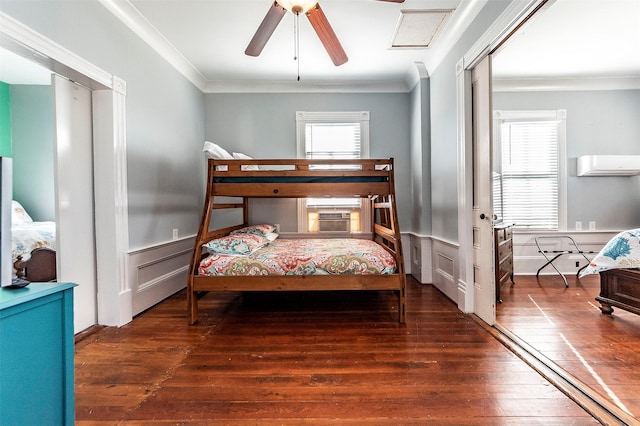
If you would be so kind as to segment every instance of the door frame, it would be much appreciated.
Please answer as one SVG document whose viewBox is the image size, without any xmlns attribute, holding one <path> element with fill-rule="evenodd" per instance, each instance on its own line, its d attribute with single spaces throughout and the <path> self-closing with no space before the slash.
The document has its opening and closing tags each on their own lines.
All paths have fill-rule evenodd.
<svg viewBox="0 0 640 426">
<path fill-rule="evenodd" d="M 458 212 L 459 263 L 458 278 L 458 308 L 466 313 L 474 313 L 474 265 L 473 242 L 473 160 L 472 156 L 473 138 L 471 72 L 476 65 L 488 55 L 496 51 L 508 37 L 512 34 L 537 11 L 552 4 L 555 0 L 529 0 L 525 2 L 512 2 L 487 30 L 456 64 L 457 112 L 457 178 Z M 477 184 L 491 185 L 491 181 Z"/>
<path fill-rule="evenodd" d="M 126 138 L 125 115 L 126 82 L 94 65 L 4 13 L 0 11 L 0 46 L 92 90 L 93 110 L 94 190 L 97 296 L 98 323 L 103 325 L 120 326 L 132 320 L 132 300 L 130 284 L 127 278 L 128 217 L 126 160 Z"/>
</svg>

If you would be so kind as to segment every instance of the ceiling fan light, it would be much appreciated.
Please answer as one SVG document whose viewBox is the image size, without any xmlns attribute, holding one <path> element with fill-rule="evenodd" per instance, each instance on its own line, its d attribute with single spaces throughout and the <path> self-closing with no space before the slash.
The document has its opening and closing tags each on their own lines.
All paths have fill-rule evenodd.
<svg viewBox="0 0 640 426">
<path fill-rule="evenodd" d="M 292 13 L 305 13 L 314 7 L 318 2 L 318 0 L 276 0 L 277 3 L 282 7 Z"/>
</svg>

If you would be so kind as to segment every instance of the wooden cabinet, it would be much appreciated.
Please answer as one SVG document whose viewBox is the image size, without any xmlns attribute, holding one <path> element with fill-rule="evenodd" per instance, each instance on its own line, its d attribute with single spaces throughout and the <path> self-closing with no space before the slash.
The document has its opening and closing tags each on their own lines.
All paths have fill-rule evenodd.
<svg viewBox="0 0 640 426">
<path fill-rule="evenodd" d="M 74 393 L 74 339 L 73 316 L 73 288 L 76 284 L 64 283 L 32 283 L 25 288 L 12 290 L 0 288 L 0 424 L 8 426 L 45 424 L 56 425 L 73 425 L 75 416 Z"/>
<path fill-rule="evenodd" d="M 500 291 L 501 287 L 505 282 L 510 281 L 514 284 L 513 273 L 513 250 L 512 225 L 496 225 L 494 228 L 494 247 L 495 257 L 494 262 L 496 294 L 496 301 L 501 303 Z"/>
</svg>

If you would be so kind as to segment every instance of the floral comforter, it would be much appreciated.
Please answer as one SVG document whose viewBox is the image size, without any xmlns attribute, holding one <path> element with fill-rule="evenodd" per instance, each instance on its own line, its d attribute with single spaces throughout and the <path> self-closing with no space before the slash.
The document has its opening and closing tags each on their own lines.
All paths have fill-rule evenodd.
<svg viewBox="0 0 640 426">
<path fill-rule="evenodd" d="M 621 232 L 611 239 L 599 253 L 591 261 L 587 268 L 580 273 L 580 277 L 590 274 L 596 274 L 605 270 L 621 268 L 640 268 L 640 228 Z"/>
<path fill-rule="evenodd" d="M 220 276 L 262 275 L 367 274 L 390 274 L 395 273 L 396 269 L 395 261 L 392 255 L 379 245 L 371 240 L 353 239 L 277 239 L 264 247 L 248 255 L 242 256 L 213 253 L 208 256 L 199 265 L 199 275 Z"/>
<path fill-rule="evenodd" d="M 16 261 L 18 256 L 21 255 L 23 260 L 27 260 L 30 256 L 31 251 L 37 248 L 45 247 L 56 250 L 56 223 L 52 221 L 46 221 L 44 222 L 30 222 L 12 226 L 12 262 Z"/>
</svg>

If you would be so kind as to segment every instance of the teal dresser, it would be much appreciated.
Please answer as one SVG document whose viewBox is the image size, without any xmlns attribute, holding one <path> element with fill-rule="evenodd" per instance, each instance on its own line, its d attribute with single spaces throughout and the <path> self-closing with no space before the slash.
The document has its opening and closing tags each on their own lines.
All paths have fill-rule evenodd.
<svg viewBox="0 0 640 426">
<path fill-rule="evenodd" d="M 16 290 L 0 289 L 0 424 L 4 426 L 49 425 L 73 425 L 75 416 L 74 393 L 74 336 L 73 313 L 73 288 L 76 284 L 66 283 L 32 283 L 25 288 Z"/>
</svg>

